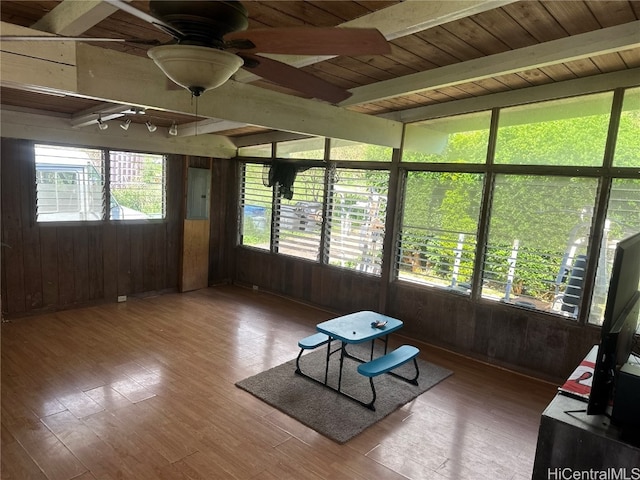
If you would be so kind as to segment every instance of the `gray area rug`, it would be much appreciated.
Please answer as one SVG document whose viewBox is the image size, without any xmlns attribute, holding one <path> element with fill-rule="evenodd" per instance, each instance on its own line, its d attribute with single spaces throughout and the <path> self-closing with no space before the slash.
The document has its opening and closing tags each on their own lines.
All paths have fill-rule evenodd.
<svg viewBox="0 0 640 480">
<path fill-rule="evenodd" d="M 338 443 L 344 443 L 451 375 L 451 371 L 418 358 L 420 373 L 417 386 L 408 383 L 385 374 L 374 378 L 377 397 L 373 411 L 306 378 L 295 374 L 295 359 L 238 382 L 236 386 L 246 391 L 325 436 Z M 351 395 L 366 402 L 370 402 L 372 395 L 368 378 L 357 373 L 357 361 L 345 359 L 342 381 L 342 390 Z M 326 345 L 302 356 L 300 363 L 302 371 L 315 378 L 324 380 L 326 350 Z M 331 356 L 328 383 L 335 387 L 338 382 L 339 352 Z M 370 344 L 365 348 L 354 345 L 348 347 L 349 352 L 361 358 L 369 358 Z M 394 372 L 413 378 L 415 370 L 412 361 L 395 370 Z M 334 342 L 332 349 L 338 347 Z"/>
</svg>

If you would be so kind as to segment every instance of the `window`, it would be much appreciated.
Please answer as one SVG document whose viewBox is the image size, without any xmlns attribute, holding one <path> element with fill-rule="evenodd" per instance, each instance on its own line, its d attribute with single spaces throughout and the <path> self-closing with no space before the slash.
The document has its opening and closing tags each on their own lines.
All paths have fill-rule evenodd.
<svg viewBox="0 0 640 480">
<path fill-rule="evenodd" d="M 602 324 L 612 266 L 617 242 L 640 231 L 640 179 L 614 179 L 611 190 L 599 258 L 589 316 L 589 322 L 598 325 Z"/>
<path fill-rule="evenodd" d="M 279 253 L 315 260 L 319 260 L 321 234 L 323 213 L 324 177 L 325 168 L 313 167 L 308 169 L 297 172 L 293 188 L 293 195 L 290 200 L 279 196 L 277 202 L 278 208 L 275 235 L 275 249 Z"/>
<path fill-rule="evenodd" d="M 325 138 L 311 137 L 275 143 L 275 158 L 265 166 L 245 163 L 242 179 L 240 206 L 242 213 L 240 244 L 279 253 L 380 275 L 380 270 L 389 173 L 343 169 L 333 171 L 330 190 L 329 212 L 333 208 L 331 220 L 326 223 L 324 216 L 326 181 Z M 332 152 L 347 161 L 390 161 L 394 149 L 355 142 L 332 140 Z M 242 154 L 256 153 L 243 148 Z"/>
<path fill-rule="evenodd" d="M 536 309 L 550 311 L 575 318 L 578 314 L 578 307 L 580 303 L 588 243 L 597 186 L 597 179 L 522 175 L 498 175 L 495 184 L 483 276 L 482 297 Z"/>
<path fill-rule="evenodd" d="M 385 161 L 390 162 L 392 159 L 393 149 L 390 147 L 379 146 L 343 140 L 332 139 L 330 145 L 330 160 L 360 161 Z"/>
<path fill-rule="evenodd" d="M 402 162 L 458 163 L 484 164 L 486 159 L 491 118 L 491 112 L 480 112 L 406 125 L 405 133 Z"/>
<path fill-rule="evenodd" d="M 104 150 L 46 145 L 35 145 L 36 189 L 36 217 L 38 222 L 84 221 L 123 220 L 159 219 L 166 217 L 165 192 L 165 157 L 160 155 L 144 154 L 127 152 L 109 152 L 109 183 L 105 182 Z M 110 191 L 110 201 L 106 201 L 107 186 Z M 107 204 L 110 212 L 107 217 Z"/>
<path fill-rule="evenodd" d="M 397 263 L 398 269 L 398 278 L 437 287 L 449 288 L 468 293 L 471 287 L 476 247 L 476 239 L 482 194 L 483 176 L 478 174 L 438 172 L 408 172 L 405 184 L 403 210 L 399 234 Z"/>
<path fill-rule="evenodd" d="M 238 156 L 247 157 L 252 157 L 271 158 L 272 144 L 271 143 L 265 144 L 256 145 L 241 147 L 238 150 Z"/>
<path fill-rule="evenodd" d="M 266 250 L 270 250 L 271 215 L 273 194 L 271 188 L 264 185 L 263 180 L 263 175 L 269 168 L 262 165 L 246 163 L 244 167 L 244 173 L 242 177 L 242 185 L 240 199 L 240 205 L 242 214 L 241 223 L 241 235 L 240 244 Z"/>
<path fill-rule="evenodd" d="M 329 264 L 380 276 L 381 269 L 389 176 L 387 171 L 344 169 L 333 169 L 330 174 L 329 197 L 328 201 L 329 219 L 327 223 L 328 233 L 327 255 Z"/>
<path fill-rule="evenodd" d="M 315 137 L 296 140 L 280 142 L 276 143 L 276 156 L 279 158 L 289 158 L 322 160 L 324 157 L 324 146 L 325 142 L 324 138 Z"/>
<path fill-rule="evenodd" d="M 273 164 L 262 165 L 247 163 L 243 166 L 242 184 L 240 201 L 242 233 L 240 241 L 242 245 L 271 251 L 273 242 L 273 251 L 282 254 L 319 261 L 323 216 L 324 185 L 325 167 L 302 166 L 296 162 L 280 162 Z M 294 183 L 283 187 L 277 180 L 278 175 L 288 180 L 295 178 Z M 277 171 L 272 171 L 272 165 L 277 165 Z M 272 204 L 275 208 L 272 220 Z"/>
<path fill-rule="evenodd" d="M 495 164 L 590 166 L 598 166 L 602 165 L 613 97 L 612 93 L 599 94 L 508 108 L 501 110 L 496 145 Z"/>
<path fill-rule="evenodd" d="M 110 189 L 111 193 L 110 220 L 159 219 L 166 217 L 165 169 L 165 156 L 117 151 L 111 151 L 109 155 L 110 163 Z"/>
<path fill-rule="evenodd" d="M 87 221 L 101 221 L 104 217 L 104 203 L 105 190 L 102 150 L 63 147 L 44 145 L 35 145 L 36 196 L 36 217 L 38 222 Z"/>
</svg>

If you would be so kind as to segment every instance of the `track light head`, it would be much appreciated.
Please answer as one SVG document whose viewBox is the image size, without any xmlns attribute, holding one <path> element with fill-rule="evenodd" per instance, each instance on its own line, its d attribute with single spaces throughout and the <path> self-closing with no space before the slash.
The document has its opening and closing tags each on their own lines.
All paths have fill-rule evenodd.
<svg viewBox="0 0 640 480">
<path fill-rule="evenodd" d="M 146 125 L 149 132 L 152 133 L 156 131 L 158 127 L 149 121 L 148 121 L 144 123 Z"/>
<path fill-rule="evenodd" d="M 174 121 L 168 131 L 169 135 L 173 136 L 177 136 L 178 132 L 178 128 L 176 123 Z"/>
<path fill-rule="evenodd" d="M 101 117 L 102 116 L 98 116 L 97 122 L 99 130 L 105 130 L 108 128 L 108 124 L 103 121 Z"/>
<path fill-rule="evenodd" d="M 131 123 L 131 119 L 127 119 L 119 125 L 124 131 L 128 130 Z"/>
</svg>

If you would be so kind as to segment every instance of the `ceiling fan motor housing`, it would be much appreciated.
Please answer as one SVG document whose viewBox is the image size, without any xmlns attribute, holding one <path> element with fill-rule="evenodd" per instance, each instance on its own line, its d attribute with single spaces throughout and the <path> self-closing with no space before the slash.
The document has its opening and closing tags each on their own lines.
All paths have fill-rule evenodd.
<svg viewBox="0 0 640 480">
<path fill-rule="evenodd" d="M 232 32 L 246 30 L 248 26 L 248 13 L 245 7 L 238 1 L 233 0 L 223 1 L 176 1 L 150 0 L 149 5 L 150 11 L 156 16 L 181 32 L 183 36 L 177 39 L 179 44 L 187 44 L 223 48 L 224 44 L 223 37 L 227 34 Z"/>
</svg>

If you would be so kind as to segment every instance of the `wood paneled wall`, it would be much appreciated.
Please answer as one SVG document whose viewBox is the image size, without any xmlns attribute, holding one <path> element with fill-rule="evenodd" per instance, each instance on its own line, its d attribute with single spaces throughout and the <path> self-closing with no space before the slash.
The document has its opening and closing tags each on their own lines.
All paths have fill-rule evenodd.
<svg viewBox="0 0 640 480">
<path fill-rule="evenodd" d="M 494 364 L 553 381 L 561 382 L 571 373 L 594 344 L 599 342 L 600 330 L 594 327 L 579 325 L 575 322 L 540 312 L 489 301 L 474 302 L 470 298 L 456 294 L 399 282 L 391 283 L 387 314 L 400 318 L 405 322 L 406 335 Z"/>
<path fill-rule="evenodd" d="M 230 282 L 233 276 L 234 258 L 234 247 L 236 243 L 238 227 L 238 199 L 239 181 L 238 162 L 226 159 L 215 159 L 212 165 L 211 205 L 210 214 L 210 220 L 211 224 L 209 254 L 209 281 L 210 285 Z"/>
<path fill-rule="evenodd" d="M 303 260 L 244 247 L 237 247 L 236 254 L 235 282 L 244 285 L 253 286 L 326 308 L 337 313 L 343 313 L 361 310 L 379 310 L 380 278 L 360 274 L 347 270 L 326 266 Z"/>
<path fill-rule="evenodd" d="M 592 346 L 599 342 L 599 329 L 543 313 L 493 302 L 481 301 L 476 302 L 465 296 L 402 282 L 393 282 L 385 287 L 379 278 L 331 267 L 323 266 L 308 261 L 243 247 L 237 247 L 235 281 L 246 286 L 253 286 L 322 307 L 340 314 L 361 310 L 375 310 L 403 320 L 406 324 L 402 331 L 403 335 L 435 345 L 493 364 L 552 381 L 562 382 L 580 362 Z M 387 298 L 382 306 L 380 298 Z"/>
<path fill-rule="evenodd" d="M 4 315 L 17 316 L 43 310 L 51 310 L 104 301 L 116 301 L 117 296 L 176 289 L 178 276 L 183 193 L 181 157 L 170 157 L 167 163 L 167 221 L 153 221 L 146 224 L 134 224 L 106 222 L 66 225 L 39 224 L 35 222 L 35 180 L 32 141 L 3 138 L 1 146 L 2 268 L 2 310 Z"/>
</svg>

